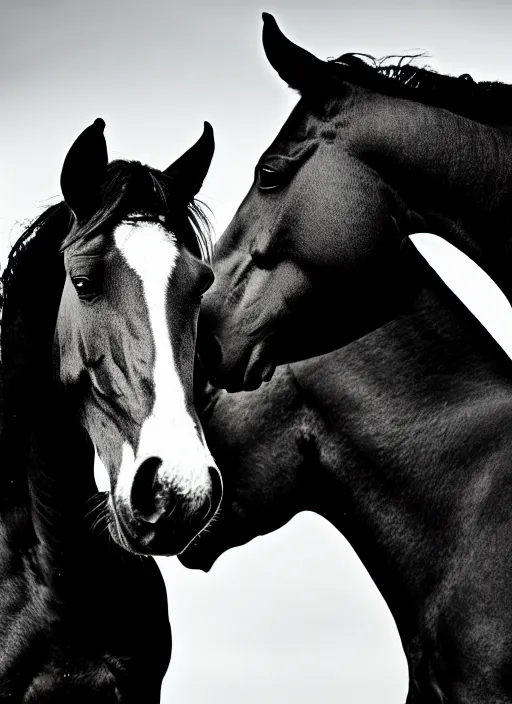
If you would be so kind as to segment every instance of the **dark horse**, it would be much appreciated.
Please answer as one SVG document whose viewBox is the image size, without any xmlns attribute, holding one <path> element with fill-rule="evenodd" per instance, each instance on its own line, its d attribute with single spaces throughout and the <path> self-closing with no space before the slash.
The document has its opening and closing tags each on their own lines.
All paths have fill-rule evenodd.
<svg viewBox="0 0 512 704">
<path fill-rule="evenodd" d="M 372 67 L 356 56 L 347 54 L 332 62 L 323 62 L 283 37 L 273 18 L 266 14 L 262 41 L 268 58 L 282 78 L 302 95 L 281 131 L 257 163 L 253 185 L 215 249 L 213 261 L 216 281 L 205 297 L 200 317 L 199 348 L 213 384 L 232 390 L 252 389 L 271 377 L 275 365 L 334 350 L 393 318 L 418 284 L 405 275 L 400 247 L 406 236 L 420 231 L 439 234 L 471 257 L 495 280 L 510 299 L 510 273 L 512 139 L 509 131 L 496 125 L 512 124 L 511 87 L 500 84 L 476 84 L 467 77 L 453 78 L 408 65 Z"/>
<path fill-rule="evenodd" d="M 214 509 L 208 470 L 211 461 L 198 432 L 194 436 L 179 413 L 189 394 L 199 296 L 211 279 L 210 268 L 200 260 L 200 240 L 193 227 L 195 211 L 189 205 L 208 168 L 214 145 L 208 125 L 201 140 L 164 174 L 132 161 L 107 164 L 102 121 L 98 120 L 77 139 L 65 161 L 61 180 L 66 202 L 50 208 L 31 225 L 12 250 L 2 281 L 4 298 L 1 328 L 0 456 L 3 463 L 0 498 L 0 701 L 26 703 L 159 702 L 162 679 L 169 663 L 171 644 L 165 587 L 155 562 L 124 550 L 149 551 L 154 540 L 172 552 L 177 541 L 188 542 Z M 123 489 L 140 523 L 149 527 L 139 533 L 115 517 L 102 494 L 98 496 L 93 477 L 93 441 L 110 470 L 116 505 L 119 467 L 125 473 Z M 180 469 L 183 488 L 191 488 L 200 516 L 185 515 L 188 526 L 177 523 L 177 534 L 162 537 L 159 523 L 168 512 Z M 174 398 L 159 400 L 158 365 L 172 360 L 162 337 L 167 334 L 178 361 L 168 370 Z M 159 464 L 152 460 L 130 490 L 130 447 L 138 459 L 141 452 L 158 454 L 166 471 L 159 475 Z M 153 428 L 145 432 L 147 418 L 157 416 L 158 404 L 172 404 L 165 442 Z M 159 259 L 154 279 L 148 283 L 145 268 L 154 264 L 157 251 Z M 184 452 L 187 440 L 192 447 L 184 463 L 167 451 Z M 108 527 L 121 546 L 112 541 Z"/>
<path fill-rule="evenodd" d="M 511 298 L 507 273 L 512 216 L 508 191 L 512 151 L 508 131 L 485 123 L 511 123 L 508 105 L 500 109 L 500 99 L 511 88 L 437 76 L 421 69 L 394 67 L 395 80 L 350 55 L 326 65 L 284 39 L 271 18 L 266 18 L 265 48 L 275 68 L 303 94 L 292 116 L 258 165 L 255 184 L 220 242 L 214 257 L 217 282 L 206 302 L 200 351 L 213 381 L 231 388 L 253 388 L 272 375 L 274 364 L 346 343 L 366 330 L 382 327 L 334 353 L 278 369 L 270 383 L 251 393 L 205 395 L 200 401 L 207 440 L 225 478 L 225 498 L 219 521 L 180 558 L 188 565 L 208 568 L 222 550 L 279 527 L 298 511 L 309 509 L 323 514 L 349 539 L 394 614 L 410 668 L 409 702 L 512 703 L 512 536 L 509 420 L 512 416 L 511 362 L 425 263 L 402 243 L 408 234 L 422 230 L 440 234 L 481 263 Z"/>
</svg>

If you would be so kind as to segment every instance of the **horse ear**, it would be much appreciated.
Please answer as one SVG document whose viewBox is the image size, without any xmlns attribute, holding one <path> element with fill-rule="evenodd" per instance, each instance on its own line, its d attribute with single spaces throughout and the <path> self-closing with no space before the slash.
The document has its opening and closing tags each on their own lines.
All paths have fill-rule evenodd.
<svg viewBox="0 0 512 704">
<path fill-rule="evenodd" d="M 97 118 L 94 123 L 85 129 L 75 141 L 68 152 L 64 162 L 61 174 L 61 188 L 65 201 L 74 213 L 78 220 L 89 214 L 98 201 L 101 184 L 104 180 L 108 159 L 107 149 L 103 131 L 106 123 L 101 118 Z"/>
<path fill-rule="evenodd" d="M 306 50 L 298 46 L 285 37 L 279 28 L 274 17 L 267 13 L 263 13 L 263 45 L 265 53 L 270 63 L 282 79 L 292 88 L 302 92 L 318 83 L 318 78 L 323 78 L 327 64 Z"/>
<path fill-rule="evenodd" d="M 203 133 L 197 142 L 171 165 L 163 173 L 175 180 L 178 186 L 185 194 L 188 200 L 192 200 L 199 191 L 206 176 L 214 153 L 215 146 L 213 129 L 210 123 L 205 122 Z"/>
</svg>

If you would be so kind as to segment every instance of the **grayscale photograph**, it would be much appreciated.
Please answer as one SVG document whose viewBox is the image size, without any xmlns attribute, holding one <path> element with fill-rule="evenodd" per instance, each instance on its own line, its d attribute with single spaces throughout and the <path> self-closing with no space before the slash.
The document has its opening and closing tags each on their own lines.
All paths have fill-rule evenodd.
<svg viewBox="0 0 512 704">
<path fill-rule="evenodd" d="M 512 704 L 512 4 L 474 0 L 271 1 L 146 0 L 3 0 L 0 9 L 1 143 L 0 182 L 0 704 Z"/>
</svg>

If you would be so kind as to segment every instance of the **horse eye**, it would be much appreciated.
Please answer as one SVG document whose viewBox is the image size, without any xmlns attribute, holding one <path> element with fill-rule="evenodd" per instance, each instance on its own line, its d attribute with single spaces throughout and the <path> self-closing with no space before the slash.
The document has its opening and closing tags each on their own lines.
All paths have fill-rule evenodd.
<svg viewBox="0 0 512 704">
<path fill-rule="evenodd" d="M 97 293 L 96 288 L 93 282 L 89 277 L 83 276 L 72 277 L 72 282 L 77 293 L 79 298 L 82 300 L 89 301 L 96 297 Z"/>
<path fill-rule="evenodd" d="M 259 189 L 263 191 L 270 191 L 278 189 L 281 185 L 281 175 L 279 171 L 267 165 L 262 165 L 258 167 L 259 185 Z"/>
</svg>

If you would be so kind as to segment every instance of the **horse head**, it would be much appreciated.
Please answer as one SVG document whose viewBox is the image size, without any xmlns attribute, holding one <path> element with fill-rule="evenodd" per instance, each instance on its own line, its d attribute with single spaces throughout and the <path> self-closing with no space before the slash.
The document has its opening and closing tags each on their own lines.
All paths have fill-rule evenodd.
<svg viewBox="0 0 512 704">
<path fill-rule="evenodd" d="M 334 61 L 323 61 L 285 38 L 272 16 L 264 15 L 263 43 L 267 58 L 282 79 L 300 94 L 300 99 L 270 147 L 264 151 L 256 166 L 253 184 L 215 248 L 213 263 L 216 280 L 204 299 L 199 324 L 198 348 L 213 384 L 231 391 L 253 389 L 271 378 L 275 366 L 332 351 L 395 318 L 416 288 L 415 276 L 404 264 L 402 244 L 415 232 L 431 232 L 442 236 L 471 256 L 503 286 L 507 282 L 506 261 L 509 224 L 507 182 L 512 152 L 509 135 L 489 123 L 498 117 L 477 112 L 493 92 L 486 83 L 479 101 L 474 99 L 475 84 L 418 68 L 412 79 L 400 66 L 386 74 L 385 67 L 369 65 L 355 55 L 345 55 Z M 482 238 L 492 229 L 494 241 L 502 240 L 491 257 Z"/>
<path fill-rule="evenodd" d="M 103 121 L 98 119 L 77 138 L 65 160 L 61 178 L 62 192 L 74 222 L 62 244 L 65 278 L 55 331 L 54 352 L 57 380 L 71 406 L 79 415 L 110 477 L 110 525 L 113 536 L 126 549 L 140 553 L 174 554 L 180 552 L 210 522 L 218 507 L 222 492 L 221 478 L 204 440 L 192 399 L 193 368 L 197 318 L 202 295 L 212 282 L 213 274 L 207 262 L 208 244 L 199 227 L 205 220 L 194 199 L 208 170 L 214 149 L 213 132 L 207 122 L 202 136 L 196 144 L 162 173 L 137 162 L 116 161 L 108 164 Z"/>
</svg>

